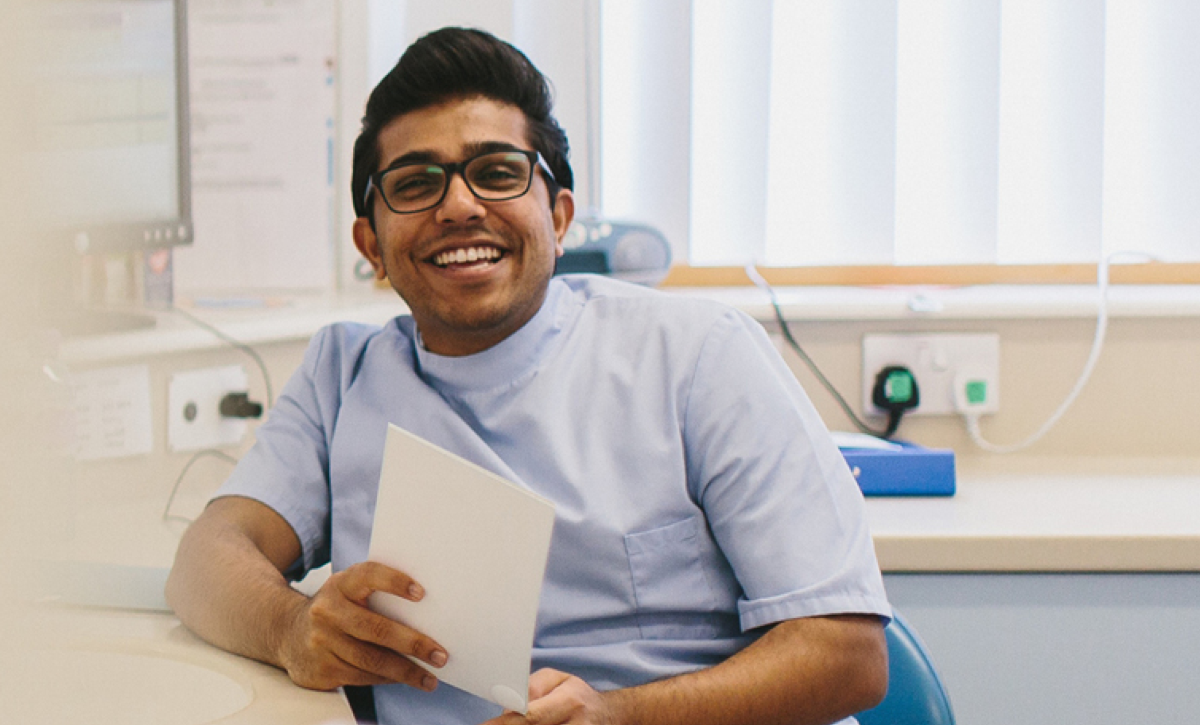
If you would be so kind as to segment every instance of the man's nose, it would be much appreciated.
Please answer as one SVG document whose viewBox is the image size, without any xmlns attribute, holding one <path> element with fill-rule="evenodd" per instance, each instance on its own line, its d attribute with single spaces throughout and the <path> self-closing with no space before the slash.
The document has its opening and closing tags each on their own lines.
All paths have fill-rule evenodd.
<svg viewBox="0 0 1200 725">
<path fill-rule="evenodd" d="M 437 221 L 448 223 L 456 223 L 480 218 L 486 214 L 486 209 L 469 188 L 461 174 L 455 173 L 450 176 L 445 197 L 437 209 Z"/>
</svg>

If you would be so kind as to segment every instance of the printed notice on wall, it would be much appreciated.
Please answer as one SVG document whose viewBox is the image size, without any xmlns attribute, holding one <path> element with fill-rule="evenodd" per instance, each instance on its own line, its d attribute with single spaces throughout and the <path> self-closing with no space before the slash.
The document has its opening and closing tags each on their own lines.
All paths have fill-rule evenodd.
<svg viewBox="0 0 1200 725">
<path fill-rule="evenodd" d="M 335 4 L 324 0 L 191 0 L 188 13 L 191 139 L 195 244 L 175 250 L 175 283 L 181 295 L 238 290 L 325 290 L 333 278 L 332 222 L 333 210 L 335 75 Z"/>
<path fill-rule="evenodd" d="M 80 460 L 96 460 L 150 453 L 152 448 L 152 438 L 149 367 L 145 365 L 132 365 L 84 371 L 73 374 L 71 380 L 75 414 L 75 428 L 77 443 L 76 458 Z"/>
</svg>

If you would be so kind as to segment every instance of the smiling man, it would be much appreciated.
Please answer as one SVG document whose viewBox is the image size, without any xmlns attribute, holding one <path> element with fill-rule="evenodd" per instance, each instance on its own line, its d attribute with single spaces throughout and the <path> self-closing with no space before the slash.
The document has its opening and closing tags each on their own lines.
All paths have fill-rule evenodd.
<svg viewBox="0 0 1200 725">
<path fill-rule="evenodd" d="M 889 612 L 855 482 L 815 411 L 759 324 L 733 309 L 589 276 L 552 276 L 574 209 L 567 140 L 552 114 L 548 83 L 518 50 L 480 31 L 445 28 L 414 43 L 370 97 L 354 157 L 355 245 L 412 310 L 381 328 L 341 323 L 319 331 L 244 460 L 181 541 L 166 595 L 185 625 L 218 646 L 277 665 L 304 687 L 369 686 L 380 723 L 678 725 L 834 723 L 877 703 L 886 688 L 886 651 L 882 629 Z M 455 655 L 424 634 L 370 612 L 366 598 L 380 590 L 420 603 L 426 592 L 405 573 L 366 561 L 387 424 L 393 423 L 555 502 L 556 518 L 534 642 L 529 714 L 519 716 L 439 682 L 412 658 L 436 670 Z M 334 572 L 312 598 L 290 587 L 289 581 L 329 561 Z"/>
<path fill-rule="evenodd" d="M 539 152 L 531 150 L 525 114 L 515 106 L 483 96 L 448 99 L 405 114 L 386 124 L 377 136 L 377 153 L 386 163 L 370 177 L 364 201 L 377 204 L 354 222 L 354 238 L 359 251 L 371 262 L 380 279 L 387 279 L 410 307 L 427 350 L 445 355 L 466 355 L 486 350 L 518 330 L 541 308 L 574 207 L 571 192 L 558 186 Z"/>
</svg>

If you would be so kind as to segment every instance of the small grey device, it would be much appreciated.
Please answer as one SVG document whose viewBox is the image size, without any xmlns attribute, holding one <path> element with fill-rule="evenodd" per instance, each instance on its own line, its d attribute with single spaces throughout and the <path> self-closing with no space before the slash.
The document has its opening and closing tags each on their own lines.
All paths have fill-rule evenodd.
<svg viewBox="0 0 1200 725">
<path fill-rule="evenodd" d="M 643 285 L 654 286 L 667 275 L 672 258 L 670 245 L 661 233 L 647 225 L 590 218 L 574 220 L 564 239 L 565 254 L 558 259 L 555 274 L 579 273 L 596 273 Z"/>
</svg>

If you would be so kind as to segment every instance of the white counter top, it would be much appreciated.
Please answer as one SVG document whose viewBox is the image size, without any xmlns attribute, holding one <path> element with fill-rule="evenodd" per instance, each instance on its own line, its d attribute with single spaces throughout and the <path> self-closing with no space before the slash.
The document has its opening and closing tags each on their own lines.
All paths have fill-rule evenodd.
<svg viewBox="0 0 1200 725">
<path fill-rule="evenodd" d="M 960 473 L 957 495 L 945 498 L 872 497 L 866 500 L 866 512 L 884 572 L 1200 572 L 1200 460 L 1069 460 L 1027 458 L 973 461 Z M 216 650 L 193 637 L 166 611 L 122 611 L 64 606 L 38 610 L 54 639 L 37 639 L 38 627 L 14 627 L 12 618 L 0 616 L 0 671 L 24 636 L 48 669 L 69 662 L 93 668 L 78 676 L 89 682 L 111 657 L 120 659 L 113 671 L 158 664 L 162 681 L 156 703 L 172 697 L 171 671 L 180 670 L 180 677 L 194 678 L 199 667 L 214 691 L 206 707 L 228 710 L 231 723 L 352 723 L 348 705 L 340 695 L 300 690 L 279 670 Z M 161 577 L 171 560 L 182 523 L 162 520 L 162 501 L 143 501 L 111 506 L 90 506 L 74 512 L 73 538 L 59 553 L 67 560 L 121 565 L 132 570 L 116 572 L 127 581 Z M 3 672 L 3 682 L 19 681 L 26 671 Z M 11 688 L 7 703 L 0 696 L 0 715 L 13 703 Z M 121 593 L 157 588 L 121 585 Z M 100 699 L 110 705 L 131 699 Z M 181 725 L 204 721 L 183 719 Z M 16 697 L 17 707 L 29 698 Z M 92 718 L 89 722 L 118 722 Z"/>
<path fill-rule="evenodd" d="M 407 306 L 393 293 L 381 291 L 372 295 L 342 298 L 330 296 L 263 298 L 229 300 L 223 306 L 215 303 L 204 306 L 186 305 L 181 308 L 186 314 L 170 311 L 152 311 L 156 324 L 152 327 L 105 335 L 75 337 L 64 340 L 61 347 L 62 361 L 71 364 L 89 364 L 214 349 L 227 345 L 210 331 L 190 321 L 189 314 L 243 343 L 253 345 L 307 339 L 323 326 L 342 321 L 383 324 L 396 316 L 407 312 Z"/>
<path fill-rule="evenodd" d="M 1200 571 L 1200 461 L 1069 461 L 1026 460 L 996 462 L 991 467 L 960 472 L 956 496 L 944 498 L 868 498 L 867 513 L 881 566 L 887 572 L 1084 571 Z"/>
<path fill-rule="evenodd" d="M 868 497 L 866 511 L 882 569 L 888 572 L 985 571 L 1200 571 L 1200 459 L 1085 460 L 1027 457 L 974 459 L 959 466 L 958 491 L 953 497 Z M 183 522 L 163 519 L 160 499 L 87 506 L 73 512 L 72 540 L 56 557 L 80 561 L 150 567 L 170 567 Z M 174 508 L 178 514 L 196 515 L 203 504 L 199 499 Z"/>
</svg>

